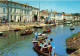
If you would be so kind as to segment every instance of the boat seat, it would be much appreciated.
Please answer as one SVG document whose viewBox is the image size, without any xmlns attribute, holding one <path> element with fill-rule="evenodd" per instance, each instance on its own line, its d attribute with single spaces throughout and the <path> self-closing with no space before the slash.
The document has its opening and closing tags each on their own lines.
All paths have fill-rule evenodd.
<svg viewBox="0 0 80 56">
<path fill-rule="evenodd" d="M 42 52 L 49 53 L 49 52 L 48 48 L 44 48 L 43 47 Z"/>
<path fill-rule="evenodd" d="M 41 45 L 40 47 L 37 43 L 36 45 L 36 49 L 39 50 L 41 49 Z"/>
</svg>

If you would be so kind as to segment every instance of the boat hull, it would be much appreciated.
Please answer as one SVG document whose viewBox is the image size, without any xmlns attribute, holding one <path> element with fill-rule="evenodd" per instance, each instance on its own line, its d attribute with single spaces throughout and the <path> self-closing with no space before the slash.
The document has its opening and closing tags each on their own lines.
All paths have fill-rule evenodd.
<svg viewBox="0 0 80 56">
<path fill-rule="evenodd" d="M 22 36 L 23 35 L 28 35 L 33 33 L 33 31 L 31 31 L 29 32 L 19 34 Z"/>
<path fill-rule="evenodd" d="M 34 46 L 35 47 L 33 47 L 36 52 L 45 56 L 52 56 L 50 55 L 52 54 L 49 55 L 49 53 L 45 53 L 40 50 L 37 49 L 35 45 L 36 44 L 40 42 L 38 41 L 32 41 Z"/>
<path fill-rule="evenodd" d="M 0 33 L 0 36 L 3 36 L 3 33 Z"/>
<path fill-rule="evenodd" d="M 42 28 L 42 26 L 39 27 L 35 26 L 33 27 L 36 28 Z"/>
<path fill-rule="evenodd" d="M 74 27 L 73 29 L 69 28 L 71 29 L 69 30 L 74 30 Z"/>
<path fill-rule="evenodd" d="M 20 31 L 20 29 L 16 29 L 13 31 Z"/>
<path fill-rule="evenodd" d="M 45 56 L 53 56 L 48 54 L 50 53 L 46 53 L 42 52 L 41 51 L 36 49 L 36 47 L 33 47 L 36 52 Z"/>
<path fill-rule="evenodd" d="M 43 31 L 43 33 L 48 33 L 52 31 L 50 31 Z"/>
</svg>

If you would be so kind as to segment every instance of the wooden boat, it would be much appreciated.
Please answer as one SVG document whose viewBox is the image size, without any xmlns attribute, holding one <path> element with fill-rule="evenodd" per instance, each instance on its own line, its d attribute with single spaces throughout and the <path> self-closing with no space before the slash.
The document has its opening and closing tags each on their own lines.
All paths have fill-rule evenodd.
<svg viewBox="0 0 80 56">
<path fill-rule="evenodd" d="M 42 40 L 47 39 L 47 34 L 43 34 L 39 33 L 41 34 L 38 33 L 38 40 Z"/>
<path fill-rule="evenodd" d="M 0 36 L 3 36 L 3 32 L 0 32 Z"/>
<path fill-rule="evenodd" d="M 13 30 L 15 31 L 20 31 L 20 28 L 16 28 L 16 29 Z"/>
<path fill-rule="evenodd" d="M 44 30 L 43 29 L 43 33 L 47 33 L 51 32 L 51 29 L 47 30 L 48 29 Z"/>
<path fill-rule="evenodd" d="M 72 26 L 71 25 L 70 30 L 74 30 L 74 27 Z"/>
<path fill-rule="evenodd" d="M 31 31 L 26 30 L 19 35 L 26 35 L 34 33 L 35 32 Z"/>
<path fill-rule="evenodd" d="M 42 28 L 42 26 L 34 26 L 34 28 Z"/>
<path fill-rule="evenodd" d="M 32 41 L 33 45 L 34 45 L 34 49 L 39 53 L 45 56 L 53 56 L 51 54 L 51 50 L 48 52 L 44 52 L 42 51 L 38 48 L 37 48 L 36 44 L 41 43 L 38 41 Z"/>
<path fill-rule="evenodd" d="M 70 30 L 74 30 L 74 28 L 71 29 L 70 27 Z"/>
<path fill-rule="evenodd" d="M 43 38 L 38 38 L 38 40 L 43 40 L 48 38 L 46 37 L 41 37 Z"/>
</svg>

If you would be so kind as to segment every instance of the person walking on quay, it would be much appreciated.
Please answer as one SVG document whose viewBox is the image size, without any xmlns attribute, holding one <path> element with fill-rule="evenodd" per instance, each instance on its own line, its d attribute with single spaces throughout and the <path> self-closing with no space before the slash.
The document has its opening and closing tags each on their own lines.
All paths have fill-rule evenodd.
<svg viewBox="0 0 80 56">
<path fill-rule="evenodd" d="M 24 24 L 26 20 L 24 18 Z"/>
<path fill-rule="evenodd" d="M 35 39 L 36 41 L 38 37 L 38 33 L 36 32 L 34 33 L 35 37 Z"/>
</svg>

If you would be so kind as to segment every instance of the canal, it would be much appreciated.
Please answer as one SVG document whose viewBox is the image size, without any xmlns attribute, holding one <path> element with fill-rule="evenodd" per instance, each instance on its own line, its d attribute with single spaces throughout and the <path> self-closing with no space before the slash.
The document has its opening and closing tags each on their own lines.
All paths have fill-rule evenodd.
<svg viewBox="0 0 80 56">
<path fill-rule="evenodd" d="M 21 31 L 16 32 L 12 31 L 7 31 L 9 32 L 4 32 L 4 36 L 0 36 L 0 56 L 41 56 L 43 55 L 39 55 L 34 51 L 33 47 L 32 40 L 34 37 L 34 35 L 33 34 L 24 36 L 20 36 Z M 79 26 L 80 22 L 79 24 L 75 23 L 77 24 L 74 24 L 75 28 L 75 30 L 71 31 L 70 28 L 71 24 L 62 25 L 52 26 L 51 27 L 51 31 L 52 29 L 51 33 L 48 33 L 48 39 L 53 38 L 55 47 L 55 52 L 57 55 L 58 56 L 67 56 L 68 54 L 66 52 L 66 38 L 70 37 L 71 35 L 80 31 L 80 24 Z M 38 32 L 42 32 L 43 29 L 33 29 Z"/>
</svg>

